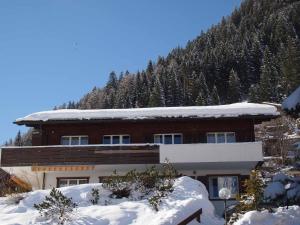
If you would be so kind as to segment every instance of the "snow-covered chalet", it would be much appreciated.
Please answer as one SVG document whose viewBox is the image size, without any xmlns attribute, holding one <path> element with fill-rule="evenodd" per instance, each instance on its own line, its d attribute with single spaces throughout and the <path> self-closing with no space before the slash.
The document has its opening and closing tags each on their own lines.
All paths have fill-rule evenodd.
<svg viewBox="0 0 300 225">
<path fill-rule="evenodd" d="M 159 165 L 167 159 L 175 166 L 179 173 L 199 180 L 206 185 L 210 198 L 218 208 L 223 203 L 219 201 L 218 193 L 219 189 L 225 186 L 231 190 L 233 200 L 240 190 L 242 181 L 248 177 L 251 171 L 263 160 L 262 143 L 255 141 L 254 126 L 264 121 L 277 117 L 278 113 L 275 106 L 262 104 L 244 103 L 235 104 L 212 106 L 172 107 L 148 108 L 116 109 L 82 110 L 59 110 L 39 112 L 18 119 L 13 123 L 33 128 L 32 137 L 32 146 L 8 147 L 1 147 L 1 167 L 8 172 L 15 175 L 32 186 L 32 189 L 44 189 L 88 183 L 100 182 L 105 177 L 111 175 L 115 169 L 121 174 L 133 169 L 142 170 L 153 165 Z"/>
</svg>

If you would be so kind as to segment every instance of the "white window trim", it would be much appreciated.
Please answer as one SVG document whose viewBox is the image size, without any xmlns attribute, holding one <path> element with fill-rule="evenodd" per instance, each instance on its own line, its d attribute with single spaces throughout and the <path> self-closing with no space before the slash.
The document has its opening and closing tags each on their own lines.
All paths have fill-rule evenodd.
<svg viewBox="0 0 300 225">
<path fill-rule="evenodd" d="M 234 134 L 235 140 L 236 143 L 236 136 L 235 132 L 207 132 L 206 135 L 206 140 L 208 140 L 208 135 L 214 134 L 215 138 L 215 142 L 213 143 L 233 143 L 231 142 L 227 142 L 227 134 Z M 225 138 L 225 142 L 217 142 L 218 140 L 217 135 L 220 134 L 224 134 Z M 211 144 L 213 144 L 212 142 Z"/>
<path fill-rule="evenodd" d="M 72 145 L 72 138 L 79 138 L 79 144 L 77 145 L 81 145 L 81 139 L 84 138 L 88 138 L 89 139 L 88 135 L 76 135 L 74 136 L 61 136 L 61 145 L 63 145 L 62 142 L 63 137 L 64 138 L 68 138 L 69 140 L 69 144 L 66 145 Z"/>
<path fill-rule="evenodd" d="M 89 179 L 87 178 L 73 178 L 69 177 L 71 178 L 58 178 L 58 185 L 60 188 L 59 182 L 63 180 L 67 181 L 67 185 L 63 187 L 75 186 L 74 185 L 70 185 L 70 181 L 72 180 L 76 180 L 76 185 L 79 185 L 79 182 L 83 180 L 86 181 L 88 182 L 86 183 L 89 183 Z"/>
<path fill-rule="evenodd" d="M 167 135 L 171 135 L 172 137 L 172 144 L 174 144 L 175 136 L 176 135 L 180 135 L 181 137 L 181 143 L 183 143 L 183 134 L 181 133 L 162 133 L 158 134 L 154 134 L 153 136 L 154 144 L 155 142 L 155 136 L 161 135 L 162 137 L 162 141 L 163 143 L 155 143 L 157 144 L 164 144 L 165 142 L 165 136 Z"/>
<path fill-rule="evenodd" d="M 110 137 L 110 145 L 115 145 L 122 144 L 123 146 L 123 137 L 125 136 L 129 136 L 129 143 L 127 144 L 131 144 L 131 136 L 128 134 L 118 134 L 114 135 L 114 134 L 112 135 L 103 135 L 102 140 L 102 144 L 104 141 L 104 137 Z M 113 136 L 119 136 L 120 141 L 121 142 L 117 144 L 113 144 Z"/>
<path fill-rule="evenodd" d="M 240 183 L 239 185 L 240 179 L 239 181 L 239 176 L 235 175 L 221 175 L 217 176 L 209 176 L 208 181 L 208 182 L 209 198 L 215 200 L 221 199 L 219 197 L 215 197 L 210 194 L 212 194 L 211 191 L 212 191 L 211 188 L 211 179 L 222 177 L 236 177 L 237 179 L 237 194 L 236 192 L 235 196 L 231 196 L 230 200 L 231 199 L 234 199 L 239 195 L 240 191 L 239 187 Z"/>
</svg>

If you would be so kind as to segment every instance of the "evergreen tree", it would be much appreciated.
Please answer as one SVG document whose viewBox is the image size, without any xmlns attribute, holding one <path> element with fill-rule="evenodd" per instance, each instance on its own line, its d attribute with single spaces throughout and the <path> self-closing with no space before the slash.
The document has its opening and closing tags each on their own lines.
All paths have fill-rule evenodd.
<svg viewBox="0 0 300 225">
<path fill-rule="evenodd" d="M 257 85 L 251 85 L 250 89 L 249 87 L 249 92 L 248 97 L 249 95 L 249 101 L 252 102 L 256 102 L 256 103 L 260 101 L 260 99 L 259 86 Z"/>
<path fill-rule="evenodd" d="M 211 100 L 210 104 L 213 105 L 219 105 L 220 103 L 220 97 L 219 99 L 218 91 L 215 85 L 214 85 L 211 96 Z"/>
<path fill-rule="evenodd" d="M 207 103 L 207 101 L 203 96 L 202 92 L 199 92 L 199 94 L 195 102 L 196 105 L 199 106 L 205 106 Z"/>
<path fill-rule="evenodd" d="M 150 95 L 149 103 L 148 106 L 151 107 L 158 107 L 165 106 L 165 99 L 164 92 L 162 88 L 161 84 L 158 77 L 156 77 L 153 89 Z"/>
<path fill-rule="evenodd" d="M 199 105 L 208 105 L 211 101 L 210 94 L 209 96 L 209 91 L 204 74 L 202 73 L 201 72 L 199 78 L 197 82 L 199 84 L 198 89 L 198 95 L 196 101 L 198 106 Z"/>
<path fill-rule="evenodd" d="M 263 63 L 261 67 L 261 76 L 259 88 L 260 96 L 260 101 L 267 101 L 278 102 L 280 93 L 278 93 L 278 87 L 279 81 L 278 83 L 279 76 L 278 72 L 274 58 L 269 50 L 268 46 L 264 51 L 263 62 Z"/>
<path fill-rule="evenodd" d="M 22 146 L 23 145 L 22 138 L 20 130 L 19 130 L 15 138 L 14 142 L 14 146 Z"/>
<path fill-rule="evenodd" d="M 283 76 L 282 81 L 286 95 L 291 94 L 300 84 L 300 50 L 299 43 L 297 46 L 296 40 L 289 37 L 287 42 L 287 46 L 284 50 L 282 62 L 282 70 Z"/>
<path fill-rule="evenodd" d="M 233 103 L 238 102 L 241 100 L 241 91 L 240 86 L 241 88 L 240 80 L 236 72 L 232 69 L 230 72 L 228 84 L 228 98 L 227 102 L 229 103 Z"/>
</svg>

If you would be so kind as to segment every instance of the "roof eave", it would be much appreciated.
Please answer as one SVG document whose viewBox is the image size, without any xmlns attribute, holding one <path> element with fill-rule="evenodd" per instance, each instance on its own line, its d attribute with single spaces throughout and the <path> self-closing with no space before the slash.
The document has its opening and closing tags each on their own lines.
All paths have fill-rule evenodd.
<svg viewBox="0 0 300 225">
<path fill-rule="evenodd" d="M 136 119 L 117 118 L 97 119 L 75 119 L 53 120 L 49 120 L 45 121 L 39 120 L 34 121 L 30 120 L 23 120 L 15 121 L 12 123 L 19 125 L 25 125 L 30 127 L 34 127 L 39 125 L 48 124 L 56 124 L 77 123 L 93 123 L 114 122 L 118 121 L 121 122 L 127 122 L 148 121 L 163 120 L 168 121 L 189 120 L 206 120 L 239 119 L 253 119 L 255 123 L 260 123 L 264 121 L 268 121 L 272 119 L 278 118 L 280 115 L 239 115 L 241 116 L 237 116 L 209 117 L 163 117 Z"/>
</svg>

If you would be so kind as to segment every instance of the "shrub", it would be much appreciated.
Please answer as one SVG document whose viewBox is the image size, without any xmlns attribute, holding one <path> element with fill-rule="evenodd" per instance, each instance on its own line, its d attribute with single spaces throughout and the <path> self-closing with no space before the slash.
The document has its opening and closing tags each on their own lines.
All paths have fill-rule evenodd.
<svg viewBox="0 0 300 225">
<path fill-rule="evenodd" d="M 165 193 L 165 192 L 158 191 L 155 195 L 151 196 L 148 200 L 149 204 L 153 207 L 155 211 L 159 211 L 159 206 L 162 201 L 162 198 L 166 196 Z"/>
<path fill-rule="evenodd" d="M 245 193 L 239 198 L 240 203 L 239 204 L 239 210 L 244 211 L 254 210 L 258 210 L 260 209 L 260 205 L 262 202 L 264 184 L 263 183 L 260 171 L 256 170 L 252 170 L 250 174 L 250 178 L 246 180 L 245 181 L 243 185 L 245 189 Z"/>
<path fill-rule="evenodd" d="M 98 204 L 99 198 L 100 200 L 99 189 L 93 188 L 91 191 L 91 198 L 90 200 L 93 205 L 94 205 Z"/>
<path fill-rule="evenodd" d="M 178 175 L 178 173 L 177 171 L 169 161 L 170 160 L 166 159 L 163 165 L 162 172 L 162 176 L 163 180 L 159 188 L 162 191 L 169 191 L 169 192 L 173 191 L 173 185 L 175 180 Z"/>
<path fill-rule="evenodd" d="M 160 178 L 159 171 L 155 168 L 157 167 L 153 166 L 149 168 L 148 167 L 146 171 L 140 173 L 139 176 L 139 180 L 140 186 L 142 186 L 145 190 L 150 189 L 152 189 L 158 186 L 159 181 L 160 183 Z"/>
<path fill-rule="evenodd" d="M 58 221 L 60 223 L 58 224 L 63 224 L 67 221 L 70 220 L 70 216 L 77 204 L 72 202 L 72 198 L 68 198 L 62 194 L 62 192 L 54 188 L 50 191 L 50 195 L 45 197 L 45 199 L 42 203 L 38 204 L 34 204 L 34 208 L 35 208 L 39 211 L 40 215 L 45 217 L 54 221 Z"/>
<path fill-rule="evenodd" d="M 117 174 L 116 169 L 111 176 L 105 179 L 104 178 L 103 187 L 111 191 L 113 196 L 117 198 L 129 197 L 131 190 L 131 182 L 128 182 L 128 176 L 121 176 Z"/>
</svg>

